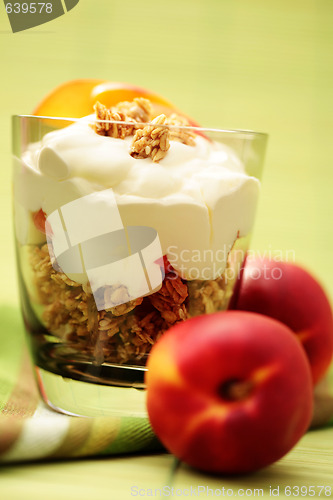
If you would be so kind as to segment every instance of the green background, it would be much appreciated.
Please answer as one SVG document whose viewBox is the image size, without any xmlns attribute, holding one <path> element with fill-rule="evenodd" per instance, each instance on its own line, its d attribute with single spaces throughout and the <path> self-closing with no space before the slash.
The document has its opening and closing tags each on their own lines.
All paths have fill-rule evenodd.
<svg viewBox="0 0 333 500">
<path fill-rule="evenodd" d="M 67 80 L 88 77 L 130 82 L 149 88 L 165 96 L 204 126 L 251 129 L 266 132 L 270 135 L 263 180 L 263 189 L 251 248 L 263 251 L 295 252 L 295 259 L 316 274 L 333 298 L 332 220 L 333 216 L 333 92 L 333 0 L 151 0 L 81 0 L 73 10 L 48 24 L 13 35 L 3 4 L 0 4 L 1 109 L 0 114 L 0 168 L 1 274 L 0 301 L 2 305 L 18 303 L 13 245 L 11 211 L 11 144 L 10 115 L 30 113 L 40 99 L 54 87 Z M 111 499 L 113 490 L 130 499 L 129 486 L 138 483 L 151 486 L 151 475 L 159 486 L 166 482 L 173 462 L 171 456 L 164 455 L 157 457 L 138 457 L 101 462 L 84 462 L 11 468 L 0 473 L 0 480 L 9 500 L 13 498 L 92 498 L 96 492 Z M 309 433 L 285 461 L 242 482 L 245 487 L 274 484 L 310 484 L 316 469 L 316 483 L 329 484 L 332 476 L 331 434 L 326 430 L 319 441 L 317 432 Z M 208 479 L 183 468 L 177 476 L 176 485 L 207 484 Z M 211 480 L 209 484 L 221 487 L 225 481 Z M 317 468 L 311 462 L 314 453 L 317 458 Z M 49 484 L 58 484 L 57 488 L 48 491 Z"/>
</svg>

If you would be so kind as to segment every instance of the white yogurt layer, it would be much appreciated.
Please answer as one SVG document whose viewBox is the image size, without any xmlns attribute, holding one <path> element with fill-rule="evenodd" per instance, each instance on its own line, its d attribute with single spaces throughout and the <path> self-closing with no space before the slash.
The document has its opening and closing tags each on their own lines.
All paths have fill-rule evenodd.
<svg viewBox="0 0 333 500">
<path fill-rule="evenodd" d="M 109 188 L 113 189 L 124 226 L 135 225 L 150 226 L 157 230 L 163 250 L 176 270 L 186 279 L 215 279 L 224 272 L 228 253 L 237 237 L 246 236 L 252 229 L 260 185 L 257 179 L 246 174 L 244 167 L 233 151 L 225 145 L 210 141 L 199 135 L 195 138 L 195 146 L 189 146 L 176 141 L 170 141 L 170 148 L 166 156 L 158 164 L 149 159 L 133 159 L 129 153 L 132 137 L 123 140 L 97 135 L 85 118 L 63 129 L 45 135 L 41 142 L 33 144 L 20 161 L 16 161 L 14 172 L 16 227 L 17 238 L 22 245 L 40 243 L 40 235 L 32 226 L 31 212 L 41 209 L 48 215 L 65 204 L 87 194 Z"/>
</svg>

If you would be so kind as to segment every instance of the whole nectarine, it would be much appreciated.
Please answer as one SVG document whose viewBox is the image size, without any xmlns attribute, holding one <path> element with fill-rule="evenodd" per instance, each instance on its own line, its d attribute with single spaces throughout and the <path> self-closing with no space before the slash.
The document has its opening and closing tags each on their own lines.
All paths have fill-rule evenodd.
<svg viewBox="0 0 333 500">
<path fill-rule="evenodd" d="M 193 318 L 176 325 L 166 332 L 153 348 L 148 362 L 146 375 L 147 393 L 147 409 L 152 427 L 163 444 L 180 459 L 201 470 L 217 473 L 244 473 L 259 469 L 272 463 L 280 458 L 292 448 L 308 428 L 312 413 L 312 385 L 310 368 L 304 351 L 288 327 L 277 321 L 258 314 L 234 311 L 228 311 Z"/>
<path fill-rule="evenodd" d="M 323 289 L 316 279 L 309 274 L 305 269 L 293 263 L 285 262 L 276 262 L 274 259 L 258 258 L 247 259 L 234 308 L 238 310 L 257 312 L 274 318 L 284 323 L 294 332 L 304 348 L 310 363 L 314 385 L 320 380 L 327 370 L 332 359 L 333 351 L 333 319 L 331 307 Z"/>
</svg>

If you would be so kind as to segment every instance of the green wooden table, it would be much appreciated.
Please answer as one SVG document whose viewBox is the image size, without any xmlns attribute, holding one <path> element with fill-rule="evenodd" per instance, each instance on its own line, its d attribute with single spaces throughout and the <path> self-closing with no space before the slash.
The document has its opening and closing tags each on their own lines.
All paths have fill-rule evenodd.
<svg viewBox="0 0 333 500">
<path fill-rule="evenodd" d="M 0 165 L 1 274 L 0 300 L 3 307 L 18 304 L 12 238 L 10 172 L 10 114 L 30 112 L 42 96 L 57 84 L 69 79 L 91 77 L 133 82 L 160 92 L 204 125 L 225 128 L 246 128 L 268 132 L 270 136 L 261 198 L 252 245 L 255 250 L 287 253 L 305 265 L 319 277 L 332 298 L 333 294 L 332 224 L 333 208 L 333 151 L 332 147 L 333 73 L 331 58 L 333 51 L 333 4 L 331 0 L 259 0 L 230 2 L 226 0 L 171 0 L 167 2 L 107 0 L 87 0 L 67 14 L 49 24 L 24 33 L 13 34 L 1 5 L 0 49 L 2 73 L 0 84 L 1 106 L 0 116 Z M 148 496 L 148 488 L 174 487 L 194 492 L 201 486 L 215 489 L 228 488 L 241 497 L 240 489 L 262 488 L 265 496 L 270 496 L 270 488 L 280 488 L 279 497 L 288 496 L 287 486 L 332 486 L 333 460 L 333 428 L 309 432 L 285 458 L 259 473 L 238 479 L 216 478 L 195 472 L 166 454 L 134 456 L 51 463 L 5 466 L 0 468 L 0 498 L 5 500 L 73 498 L 127 498 Z M 14 343 L 15 331 L 7 331 Z M 320 495 L 317 487 L 315 497 Z"/>
</svg>

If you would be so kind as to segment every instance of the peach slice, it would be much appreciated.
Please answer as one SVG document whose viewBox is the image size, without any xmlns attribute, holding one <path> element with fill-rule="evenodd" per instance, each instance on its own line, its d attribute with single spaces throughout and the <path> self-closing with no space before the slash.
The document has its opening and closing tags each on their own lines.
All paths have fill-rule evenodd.
<svg viewBox="0 0 333 500">
<path fill-rule="evenodd" d="M 105 105 L 105 106 L 110 107 L 122 101 L 131 101 L 137 97 L 143 97 L 150 100 L 153 104 L 154 110 L 154 117 L 162 113 L 169 115 L 174 112 L 180 113 L 172 103 L 161 96 L 149 90 L 126 83 L 114 82 L 104 82 L 94 88 L 91 94 L 93 105 L 97 100 Z"/>
<path fill-rule="evenodd" d="M 159 114 L 164 113 L 168 115 L 178 111 L 173 104 L 161 96 L 149 90 L 128 83 L 118 82 L 113 82 L 95 79 L 80 79 L 66 82 L 57 87 L 48 94 L 37 106 L 33 112 L 34 115 L 59 117 L 68 117 L 79 118 L 88 115 L 92 113 L 95 102 L 99 101 L 108 107 L 115 105 L 119 102 L 124 101 L 130 101 L 137 97 L 144 97 L 150 100 L 154 104 L 156 117 Z"/>
</svg>

